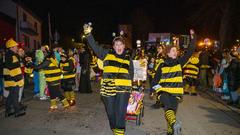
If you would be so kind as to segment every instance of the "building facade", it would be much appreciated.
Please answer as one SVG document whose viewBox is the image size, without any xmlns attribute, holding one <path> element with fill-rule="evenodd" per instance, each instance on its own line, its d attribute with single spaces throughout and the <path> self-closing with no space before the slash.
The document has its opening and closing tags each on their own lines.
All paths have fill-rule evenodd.
<svg viewBox="0 0 240 135">
<path fill-rule="evenodd" d="M 42 30 L 42 23 L 41 19 L 37 16 L 28 8 L 22 3 L 16 0 L 3 0 L 1 1 L 0 2 L 0 12 L 14 19 L 15 19 L 15 39 L 13 35 L 13 37 L 16 41 L 20 43 L 21 47 L 22 47 L 27 51 L 31 51 L 36 49 L 40 47 L 42 40 L 42 34 L 41 36 Z M 10 37 L 5 37 L 8 38 Z"/>
</svg>

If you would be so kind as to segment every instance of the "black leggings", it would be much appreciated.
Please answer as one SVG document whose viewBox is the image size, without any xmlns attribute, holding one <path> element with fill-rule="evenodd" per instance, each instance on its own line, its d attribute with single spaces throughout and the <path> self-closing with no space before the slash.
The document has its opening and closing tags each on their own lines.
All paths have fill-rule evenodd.
<svg viewBox="0 0 240 135">
<path fill-rule="evenodd" d="M 63 79 L 61 82 L 61 87 L 64 91 L 65 92 L 69 91 L 73 91 L 73 88 L 72 88 L 75 82 L 75 80 L 73 79 Z"/>
<path fill-rule="evenodd" d="M 61 92 L 60 89 L 60 85 L 59 84 L 57 85 L 48 85 L 49 92 L 50 94 L 50 98 L 52 99 L 56 99 L 58 97 L 60 100 L 61 102 L 64 98 L 64 97 Z"/>
<path fill-rule="evenodd" d="M 161 96 L 160 97 L 160 101 L 163 103 L 164 107 L 164 111 L 171 110 L 172 110 L 176 113 L 178 106 L 178 101 L 176 97 L 176 96 L 170 94 L 165 92 L 164 92 L 160 94 Z"/>
<path fill-rule="evenodd" d="M 102 96 L 102 100 L 105 106 L 105 110 L 106 110 L 110 126 L 111 129 L 125 129 L 126 124 L 125 122 L 125 118 L 127 110 L 128 101 L 129 99 L 130 93 L 117 93 L 116 96 L 112 96 L 106 97 L 107 96 Z"/>
<path fill-rule="evenodd" d="M 6 100 L 6 106 L 5 104 L 6 110 L 7 111 L 5 112 L 10 113 L 11 109 L 12 104 L 13 105 L 15 113 L 18 113 L 20 110 L 18 99 L 19 97 L 19 88 L 18 86 L 16 87 L 12 87 L 10 91 L 9 89 L 9 94 Z"/>
</svg>

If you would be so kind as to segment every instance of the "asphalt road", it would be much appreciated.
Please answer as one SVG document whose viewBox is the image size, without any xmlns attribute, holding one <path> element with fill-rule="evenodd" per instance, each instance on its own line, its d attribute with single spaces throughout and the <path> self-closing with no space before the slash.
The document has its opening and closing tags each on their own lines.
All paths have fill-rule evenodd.
<svg viewBox="0 0 240 135">
<path fill-rule="evenodd" d="M 0 117 L 0 135 L 111 135 L 104 107 L 99 97 L 99 93 L 96 89 L 92 94 L 77 94 L 77 105 L 66 112 L 61 108 L 56 112 L 47 112 L 50 104 L 49 101 L 42 101 L 35 99 L 30 100 L 25 103 L 28 104 L 27 115 L 18 118 L 10 117 L 8 118 Z M 188 95 L 184 96 L 184 101 L 179 106 L 177 114 L 177 118 L 181 121 L 183 129 L 183 135 L 240 135 L 240 114 L 233 111 L 228 107 L 217 102 L 207 95 L 205 93 L 197 96 L 190 96 Z M 166 135 L 166 123 L 164 117 L 163 109 L 153 109 L 149 107 L 155 102 L 145 96 L 144 103 L 145 108 L 144 111 L 143 124 L 140 126 L 136 126 L 135 121 L 127 121 L 127 135 Z M 97 90 L 98 89 L 97 85 L 95 85 Z"/>
</svg>

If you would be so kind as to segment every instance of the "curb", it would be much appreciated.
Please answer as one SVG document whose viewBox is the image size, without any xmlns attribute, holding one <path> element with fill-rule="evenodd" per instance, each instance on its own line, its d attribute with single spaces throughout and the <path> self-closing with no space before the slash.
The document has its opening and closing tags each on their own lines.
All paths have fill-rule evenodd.
<svg viewBox="0 0 240 135">
<path fill-rule="evenodd" d="M 233 107 L 229 105 L 224 101 L 218 97 L 215 96 L 214 93 L 213 93 L 209 91 L 201 91 L 201 94 L 205 94 L 213 98 L 214 100 L 228 108 L 234 112 L 239 114 L 240 116 L 240 108 L 234 107 Z"/>
</svg>

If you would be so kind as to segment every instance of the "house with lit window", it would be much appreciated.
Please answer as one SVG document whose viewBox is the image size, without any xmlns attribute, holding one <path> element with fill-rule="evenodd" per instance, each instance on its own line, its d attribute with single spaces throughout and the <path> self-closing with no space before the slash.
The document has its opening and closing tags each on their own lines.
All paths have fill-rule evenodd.
<svg viewBox="0 0 240 135">
<path fill-rule="evenodd" d="M 14 19 L 15 21 L 15 31 L 13 35 L 10 37 L 12 37 L 27 51 L 31 51 L 39 48 L 41 44 L 42 40 L 41 30 L 42 26 L 42 22 L 41 19 L 28 8 L 22 3 L 20 1 L 16 0 L 1 0 L 0 3 L 0 13 L 6 15 L 4 16 L 9 16 L 9 17 Z M 7 33 L 5 32 L 1 32 L 0 30 L 0 35 L 4 36 L 1 38 L 6 39 L 7 39 L 11 36 L 8 35 L 2 34 L 1 33 Z M 2 27 L 1 24 L 0 22 L 0 27 Z M 1 23 L 1 19 L 0 21 Z"/>
</svg>

